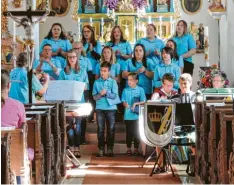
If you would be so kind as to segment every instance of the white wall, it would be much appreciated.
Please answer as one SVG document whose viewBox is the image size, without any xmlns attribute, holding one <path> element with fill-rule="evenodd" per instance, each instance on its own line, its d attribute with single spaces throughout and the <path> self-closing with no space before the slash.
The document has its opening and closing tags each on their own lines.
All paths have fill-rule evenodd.
<svg viewBox="0 0 234 185">
<path fill-rule="evenodd" d="M 230 84 L 233 88 L 234 86 L 234 54 L 233 56 L 234 48 L 234 23 L 233 19 L 234 15 L 234 1 L 228 0 L 227 3 L 227 14 L 221 18 L 220 23 L 221 43 L 221 69 L 225 71 L 227 74 L 230 81 Z"/>
</svg>

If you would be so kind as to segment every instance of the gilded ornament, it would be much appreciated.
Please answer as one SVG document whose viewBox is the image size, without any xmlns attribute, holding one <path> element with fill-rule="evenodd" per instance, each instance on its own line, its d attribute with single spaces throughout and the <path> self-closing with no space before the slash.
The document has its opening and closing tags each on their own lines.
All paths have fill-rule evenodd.
<svg viewBox="0 0 234 185">
<path fill-rule="evenodd" d="M 14 8 L 20 8 L 22 5 L 22 0 L 12 0 L 12 4 Z"/>
</svg>

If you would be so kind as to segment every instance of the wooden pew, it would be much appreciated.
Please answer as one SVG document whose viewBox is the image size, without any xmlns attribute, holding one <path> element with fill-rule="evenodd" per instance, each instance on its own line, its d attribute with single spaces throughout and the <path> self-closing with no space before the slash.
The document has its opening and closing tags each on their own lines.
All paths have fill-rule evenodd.
<svg viewBox="0 0 234 185">
<path fill-rule="evenodd" d="M 208 101 L 201 102 L 197 102 L 195 106 L 196 108 L 195 116 L 196 120 L 196 160 L 195 164 L 196 168 L 196 174 L 201 177 L 201 179 L 204 183 L 208 183 L 209 182 L 209 178 L 208 152 L 208 140 L 210 116 L 210 106 L 207 106 L 207 103 L 220 103 L 225 102 L 222 100 L 206 100 Z M 233 106 L 231 101 L 225 101 L 226 106 L 222 106 L 222 108 L 226 108 L 229 109 Z"/>
<path fill-rule="evenodd" d="M 61 176 L 65 176 L 66 172 L 66 143 L 67 145 L 66 138 L 66 121 L 64 104 L 65 103 L 61 102 L 59 103 L 53 103 L 33 104 L 27 104 L 24 106 L 28 109 L 29 109 L 33 106 L 34 106 L 33 110 L 38 110 L 38 111 L 43 110 L 45 110 L 39 107 L 43 106 L 45 107 L 47 106 L 51 106 L 51 125 L 52 133 L 54 137 L 55 157 L 55 166 L 54 170 L 55 176 L 54 180 L 55 179 L 54 183 L 57 183 Z"/>
<path fill-rule="evenodd" d="M 53 184 L 54 180 L 54 174 L 52 170 L 52 166 L 54 166 L 54 137 L 51 133 L 51 110 L 49 109 L 41 111 L 36 110 L 26 109 L 26 115 L 27 117 L 32 116 L 41 115 L 41 141 L 43 145 L 44 153 L 44 169 L 45 183 L 48 184 Z"/>
<path fill-rule="evenodd" d="M 7 136 L 5 135 L 10 134 L 11 136 L 10 155 L 11 167 L 14 172 L 15 172 L 16 176 L 20 176 L 21 178 L 21 183 L 24 184 L 30 184 L 30 163 L 28 158 L 27 145 L 27 124 L 23 124 L 22 129 L 6 130 L 1 130 L 1 138 Z"/>
<path fill-rule="evenodd" d="M 31 115 L 29 116 L 34 116 L 30 118 L 32 119 L 27 120 L 28 130 L 28 140 L 27 138 L 28 147 L 32 148 L 34 151 L 34 158 L 32 162 L 32 172 L 33 170 L 32 177 L 32 183 L 37 184 L 45 184 L 44 164 L 44 147 L 42 143 L 41 134 L 41 117 L 40 115 L 36 115 L 36 116 Z"/>
<path fill-rule="evenodd" d="M 210 116 L 209 129 L 209 133 L 208 142 L 209 140 L 208 147 L 208 159 L 209 165 L 208 163 L 209 173 L 208 182 L 212 184 L 216 184 L 218 181 L 218 177 L 217 170 L 218 172 L 217 165 L 217 154 L 218 144 L 220 140 L 220 125 L 221 123 L 220 118 L 220 114 L 221 112 L 227 115 L 232 115 L 233 113 L 233 109 L 229 107 L 219 107 L 211 106 L 210 109 Z"/>
<path fill-rule="evenodd" d="M 233 174 L 234 172 L 232 171 L 233 167 L 232 165 L 232 168 L 229 168 L 229 160 L 234 160 L 229 157 L 233 155 L 233 151 L 234 139 L 233 141 L 234 133 L 234 123 L 234 115 L 226 115 L 222 112 L 220 113 L 221 121 L 221 128 L 220 133 L 221 137 L 218 146 L 218 151 L 217 155 L 218 163 L 217 161 L 218 169 L 218 183 L 225 184 L 229 184 L 229 175 L 227 174 Z"/>
<path fill-rule="evenodd" d="M 1 184 L 14 184 L 16 179 L 16 177 L 11 168 L 10 153 L 11 137 L 10 133 L 6 133 L 4 137 L 1 138 Z"/>
</svg>

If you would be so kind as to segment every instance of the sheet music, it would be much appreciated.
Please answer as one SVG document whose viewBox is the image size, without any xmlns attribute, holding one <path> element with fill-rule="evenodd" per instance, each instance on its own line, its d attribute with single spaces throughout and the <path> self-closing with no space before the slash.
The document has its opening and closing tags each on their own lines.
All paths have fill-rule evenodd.
<svg viewBox="0 0 234 185">
<path fill-rule="evenodd" d="M 50 81 L 49 84 L 47 91 L 45 95 L 45 100 L 50 101 L 71 101 L 69 100 L 81 101 L 81 99 L 83 95 L 84 89 L 86 84 L 83 82 L 74 81 L 68 80 L 57 80 L 55 81 Z"/>
<path fill-rule="evenodd" d="M 223 102 L 221 103 L 206 103 L 206 106 L 210 106 L 214 105 L 215 107 L 224 106 L 225 106 L 225 103 Z"/>
</svg>

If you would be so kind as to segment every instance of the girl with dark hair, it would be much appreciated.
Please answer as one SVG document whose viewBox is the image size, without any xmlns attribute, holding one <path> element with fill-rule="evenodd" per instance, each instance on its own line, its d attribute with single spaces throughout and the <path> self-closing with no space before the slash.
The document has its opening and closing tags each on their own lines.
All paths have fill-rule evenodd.
<svg viewBox="0 0 234 185">
<path fill-rule="evenodd" d="M 66 37 L 61 24 L 59 23 L 54 23 L 51 28 L 47 36 L 45 37 L 40 46 L 40 53 L 42 53 L 44 46 L 44 45 L 49 44 L 52 46 L 52 57 L 60 61 L 62 69 L 66 66 L 66 59 L 67 51 L 73 48 L 70 42 Z"/>
<path fill-rule="evenodd" d="M 67 65 L 64 70 L 61 71 L 59 78 L 59 80 L 70 80 L 82 82 L 86 83 L 85 91 L 87 89 L 89 81 L 88 80 L 88 76 L 86 71 L 81 69 L 80 66 L 79 61 L 79 57 L 75 49 L 72 49 L 67 52 Z M 80 156 L 80 150 L 79 145 L 80 147 L 81 127 L 81 120 L 82 118 L 75 112 L 69 112 L 66 117 L 67 121 L 69 124 L 68 134 L 68 138 L 69 146 L 71 151 L 74 152 L 74 155 L 79 158 Z M 84 94 L 81 101 L 83 103 L 85 102 L 84 98 Z"/>
<path fill-rule="evenodd" d="M 25 121 L 25 110 L 24 105 L 20 102 L 9 97 L 8 96 L 9 91 L 10 87 L 10 79 L 9 74 L 6 70 L 2 69 L 1 72 L 1 127 L 6 127 L 15 126 L 16 128 L 20 128 L 23 124 Z"/>
<path fill-rule="evenodd" d="M 180 67 L 181 71 L 182 74 L 183 72 L 183 71 L 184 66 L 183 57 L 178 55 L 177 50 L 177 45 L 175 41 L 171 39 L 167 41 L 166 46 L 172 48 L 174 52 L 174 57 L 173 55 L 172 63 L 173 63 Z"/>
<path fill-rule="evenodd" d="M 156 88 L 160 88 L 162 85 L 162 81 L 164 74 L 168 73 L 172 73 L 174 75 L 175 81 L 173 86 L 175 90 L 179 88 L 179 84 L 178 81 L 181 74 L 180 69 L 178 66 L 172 63 L 172 60 L 174 56 L 174 52 L 172 48 L 168 47 L 164 47 L 162 51 L 162 63 L 158 66 L 155 68 L 153 82 L 153 86 Z"/>
<path fill-rule="evenodd" d="M 93 85 L 95 80 L 95 71 L 97 63 L 99 63 L 101 56 L 102 47 L 99 41 L 96 41 L 95 37 L 95 33 L 93 28 L 89 25 L 85 25 L 82 30 L 82 41 L 85 53 L 86 53 L 86 56 L 90 61 L 92 65 L 92 74 L 93 75 L 89 76 L 90 89 L 89 100 L 93 107 L 95 107 L 95 102 L 93 99 L 92 93 L 93 89 Z M 94 113 L 92 112 L 89 118 L 91 122 L 93 119 L 94 121 Z"/>
<path fill-rule="evenodd" d="M 101 45 L 99 41 L 96 41 L 95 37 L 95 33 L 93 28 L 89 25 L 85 25 L 83 28 L 82 33 L 82 41 L 84 48 L 85 51 L 87 55 L 87 57 L 91 62 L 92 66 L 93 74 L 95 74 L 95 71 L 96 65 L 101 57 L 101 53 L 102 49 Z"/>
<path fill-rule="evenodd" d="M 100 77 L 100 73 L 101 67 L 100 67 L 103 62 L 107 62 L 111 64 L 110 77 L 116 80 L 117 83 L 121 82 L 120 81 L 120 64 L 118 63 L 116 63 L 116 59 L 115 54 L 113 50 L 110 46 L 105 46 L 102 51 L 101 60 L 101 62 L 96 65 L 96 74 L 95 79 L 98 79 Z"/>
<path fill-rule="evenodd" d="M 122 74 L 123 78 L 127 79 L 129 74 L 129 73 L 133 72 L 138 74 L 139 76 L 138 86 L 142 87 L 144 89 L 147 99 L 151 99 L 152 87 L 153 72 L 155 68 L 155 64 L 154 63 L 151 59 L 147 58 L 146 59 L 146 54 L 144 45 L 140 44 L 136 44 L 134 50 L 134 55 L 132 59 L 127 60 L 127 63 L 124 69 Z"/>
<path fill-rule="evenodd" d="M 120 26 L 114 26 L 111 32 L 111 41 L 105 44 L 108 46 L 112 47 L 116 55 L 117 63 L 118 63 L 120 64 L 121 72 L 123 67 L 126 63 L 126 60 L 132 57 L 132 49 L 130 43 L 124 39 L 122 30 L 121 30 Z"/>
<path fill-rule="evenodd" d="M 20 53 L 16 61 L 17 67 L 10 72 L 11 87 L 10 90 L 9 97 L 10 97 L 19 101 L 23 103 L 29 103 L 28 80 L 26 67 L 27 63 L 27 54 L 25 53 Z M 41 95 L 45 93 L 48 87 L 49 80 L 49 76 L 47 74 L 43 74 L 43 78 L 45 78 L 46 79 L 44 85 L 42 86 L 40 82 L 36 76 L 34 74 L 32 77 L 32 92 L 33 90 L 32 97 L 32 102 L 34 103 L 36 102 L 35 93 L 37 93 Z"/>
<path fill-rule="evenodd" d="M 146 28 L 146 32 L 147 36 L 144 38 L 142 38 L 136 42 L 142 44 L 143 44 L 146 49 L 146 54 L 147 58 L 151 59 L 154 62 L 155 66 L 158 66 L 160 62 L 161 58 L 161 52 L 163 47 L 164 49 L 165 45 L 162 39 L 158 38 L 158 36 L 156 36 L 156 26 L 153 24 L 148 24 Z"/>
<path fill-rule="evenodd" d="M 192 57 L 195 53 L 196 55 L 196 43 L 192 35 L 187 32 L 187 24 L 184 20 L 180 20 L 177 24 L 176 30 L 176 34 L 175 35 L 172 39 L 176 42 L 177 46 L 177 51 L 178 55 L 183 57 L 184 63 L 184 68 L 183 72 L 185 73 L 189 73 L 192 77 L 193 73 L 194 65 L 192 61 Z"/>
</svg>

